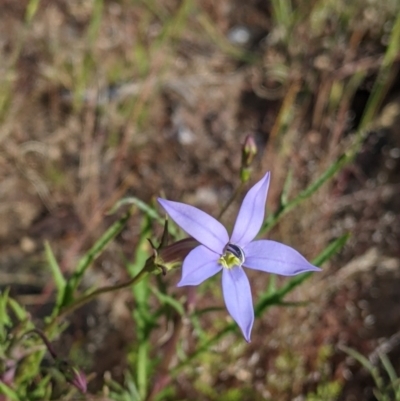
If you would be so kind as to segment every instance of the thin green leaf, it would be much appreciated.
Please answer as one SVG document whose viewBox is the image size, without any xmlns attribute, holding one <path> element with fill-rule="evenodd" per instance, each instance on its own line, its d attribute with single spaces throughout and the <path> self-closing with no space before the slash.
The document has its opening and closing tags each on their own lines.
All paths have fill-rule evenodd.
<svg viewBox="0 0 400 401">
<path fill-rule="evenodd" d="M 298 194 L 293 200 L 287 202 L 284 206 L 282 204 L 277 211 L 269 216 L 261 228 L 260 234 L 264 233 L 268 231 L 286 214 L 302 202 L 308 198 L 312 195 L 323 185 L 328 181 L 338 172 L 343 168 L 343 166 L 350 162 L 354 156 L 356 149 L 343 155 L 337 159 L 334 163 L 329 166 L 321 176 L 312 183 L 305 189 Z"/>
<path fill-rule="evenodd" d="M 287 205 L 289 197 L 289 194 L 291 187 L 293 175 L 293 169 L 290 169 L 287 175 L 284 183 L 283 188 L 280 199 L 280 203 L 284 208 L 286 204 Z"/>
<path fill-rule="evenodd" d="M 19 321 L 24 321 L 28 319 L 29 318 L 28 314 L 23 306 L 22 306 L 15 300 L 11 298 L 8 299 L 8 304 L 16 316 Z"/>
<path fill-rule="evenodd" d="M 92 247 L 80 260 L 75 271 L 71 277 L 67 282 L 63 300 L 62 299 L 61 307 L 65 307 L 71 303 L 73 299 L 73 293 L 81 282 L 83 276 L 87 269 L 117 235 L 119 235 L 127 223 L 132 213 L 132 208 L 126 213 L 108 229 Z"/>
<path fill-rule="evenodd" d="M 6 396 L 9 400 L 14 401 L 20 401 L 20 399 L 17 393 L 5 384 L 0 381 L 0 394 L 2 394 Z"/>
<path fill-rule="evenodd" d="M 398 378 L 395 370 L 392 364 L 386 354 L 380 353 L 379 352 L 379 356 L 384 367 L 390 379 L 392 387 L 395 391 L 396 387 L 396 383 L 398 382 Z"/>
<path fill-rule="evenodd" d="M 280 27 L 284 28 L 288 31 L 292 23 L 293 19 L 293 12 L 292 5 L 290 0 L 271 0 L 272 12 L 275 24 Z"/>
<path fill-rule="evenodd" d="M 165 46 L 168 42 L 180 36 L 183 32 L 188 23 L 188 19 L 190 14 L 193 9 L 193 0 L 185 0 L 181 2 L 179 7 L 174 14 L 172 18 L 166 18 L 162 25 L 162 29 L 160 33 L 154 46 L 158 48 Z"/>
<path fill-rule="evenodd" d="M 66 281 L 63 275 L 59 265 L 48 241 L 45 241 L 44 245 L 45 247 L 45 254 L 56 286 L 57 292 L 56 302 L 56 306 L 55 311 L 59 308 L 62 302 L 65 293 Z"/>
<path fill-rule="evenodd" d="M 360 124 L 360 129 L 365 129 L 373 120 L 381 105 L 394 78 L 397 74 L 398 66 L 394 66 L 395 61 L 397 60 L 400 53 L 400 13 L 398 13 L 394 23 L 390 37 L 389 44 L 387 48 L 379 71 L 363 114 Z M 392 69 L 394 69 L 393 73 L 391 75 Z"/>
<path fill-rule="evenodd" d="M 339 349 L 347 354 L 353 358 L 357 361 L 370 373 L 373 378 L 378 389 L 378 390 L 382 390 L 383 384 L 382 379 L 379 375 L 378 369 L 365 357 L 360 353 L 354 349 L 351 348 L 344 345 L 339 345 Z"/>
<path fill-rule="evenodd" d="M 233 331 L 236 327 L 236 323 L 231 323 L 226 325 L 224 329 L 220 330 L 219 332 L 199 346 L 196 349 L 192 354 L 188 355 L 186 359 L 182 360 L 176 367 L 171 370 L 171 375 L 174 376 L 185 366 L 187 366 L 190 362 L 196 358 L 201 354 L 205 352 L 209 352 L 213 345 L 216 343 L 227 334 Z"/>
<path fill-rule="evenodd" d="M 192 315 L 190 315 L 189 318 L 195 334 L 200 340 L 205 341 L 207 340 L 208 336 L 201 326 L 200 319 L 199 321 L 198 315 L 194 314 Z"/>
<path fill-rule="evenodd" d="M 339 349 L 344 352 L 357 361 L 367 370 L 371 373 L 375 368 L 369 360 L 360 353 L 354 349 L 346 346 L 344 345 L 338 345 Z"/>
<path fill-rule="evenodd" d="M 165 217 L 160 215 L 157 210 L 141 200 L 135 197 L 127 197 L 121 199 L 115 203 L 113 207 L 109 210 L 107 214 L 110 215 L 114 214 L 119 208 L 125 205 L 129 205 L 137 207 L 137 208 L 152 220 L 156 221 L 160 224 L 165 225 Z M 169 224 L 168 231 L 172 236 L 176 237 L 178 232 L 177 228 L 173 224 Z"/>
<path fill-rule="evenodd" d="M 103 12 L 103 6 L 104 8 L 103 0 L 94 0 L 94 3 L 92 11 L 92 15 L 87 32 L 87 37 L 90 44 L 90 47 L 94 47 L 94 43 L 98 35 L 98 32 L 101 24 Z"/>
<path fill-rule="evenodd" d="M 307 272 L 296 276 L 287 281 L 283 286 L 273 293 L 265 292 L 258 302 L 255 307 L 255 313 L 257 317 L 269 306 L 277 303 L 282 301 L 285 296 L 305 281 L 312 276 L 313 272 Z M 312 261 L 314 265 L 321 266 L 324 262 L 328 260 L 343 247 L 346 243 L 350 235 L 345 234 L 334 241 L 330 244 Z"/>
<path fill-rule="evenodd" d="M 27 8 L 25 14 L 25 23 L 29 25 L 37 12 L 40 1 L 41 0 L 30 0 L 27 6 Z"/>
<path fill-rule="evenodd" d="M 310 301 L 304 301 L 292 302 L 280 301 L 275 305 L 285 307 L 302 307 L 306 306 L 310 304 Z"/>
<path fill-rule="evenodd" d="M 350 234 L 348 233 L 341 236 L 335 240 L 330 243 L 318 256 L 313 259 L 312 263 L 315 265 L 320 267 L 321 265 L 327 261 L 334 255 L 342 249 L 349 239 L 350 238 Z"/>
<path fill-rule="evenodd" d="M 43 377 L 39 380 L 35 389 L 30 391 L 29 395 L 31 398 L 29 399 L 38 400 L 50 399 L 46 397 L 45 399 L 46 395 L 50 395 L 51 388 L 50 388 L 49 384 L 52 377 L 49 373 L 47 375 Z"/>
<path fill-rule="evenodd" d="M 137 370 L 137 383 L 138 391 L 142 400 L 146 398 L 148 384 L 149 357 L 149 344 L 148 340 L 139 343 L 137 354 L 137 362 L 136 366 Z"/>
<path fill-rule="evenodd" d="M 161 304 L 168 305 L 172 307 L 179 315 L 183 316 L 185 312 L 181 302 L 178 301 L 173 297 L 167 294 L 164 294 L 154 287 L 149 287 L 152 292 L 157 298 Z"/>
<path fill-rule="evenodd" d="M 21 383 L 27 383 L 33 380 L 39 373 L 41 361 L 42 361 L 46 352 L 46 350 L 44 346 L 43 349 L 36 350 L 28 355 L 19 363 L 18 370 L 18 374 L 16 378 L 15 382 L 17 386 Z"/>
<path fill-rule="evenodd" d="M 164 219 L 159 215 L 157 211 L 146 203 L 136 197 L 125 197 L 116 202 L 113 206 L 106 214 L 110 215 L 114 214 L 120 207 L 127 205 L 133 205 L 137 207 L 141 211 L 151 218 L 151 219 L 159 221 L 160 223 L 164 223 Z"/>
<path fill-rule="evenodd" d="M 225 308 L 221 306 L 222 307 L 209 307 L 197 310 L 194 311 L 193 316 L 198 316 L 198 317 L 204 314 L 212 312 L 219 312 L 225 309 Z"/>
<path fill-rule="evenodd" d="M 202 27 L 206 35 L 210 37 L 213 41 L 222 51 L 230 56 L 235 58 L 239 60 L 242 60 L 250 64 L 256 63 L 258 56 L 254 53 L 248 52 L 230 43 L 228 39 L 218 31 L 215 24 L 211 19 L 206 13 L 197 13 L 197 20 L 198 24 Z"/>
<path fill-rule="evenodd" d="M 268 294 L 272 294 L 276 292 L 277 284 L 277 275 L 275 274 L 270 274 L 268 278 L 268 284 L 266 292 Z"/>
<path fill-rule="evenodd" d="M 149 289 L 149 278 L 147 277 L 132 288 L 135 304 L 132 314 L 136 327 L 136 333 L 138 340 L 138 345 L 136 349 L 136 362 L 135 366 L 137 390 L 140 395 L 141 399 L 145 399 L 148 387 L 149 367 L 149 351 L 150 347 L 149 340 L 150 331 L 155 324 L 155 318 L 151 312 L 149 301 L 150 290 Z M 142 268 L 148 256 L 147 251 L 148 244 L 146 238 L 150 235 L 151 223 L 151 218 L 146 215 L 143 220 L 140 237 L 137 245 L 134 263 L 128 268 L 131 275 L 136 275 Z"/>
<path fill-rule="evenodd" d="M 132 376 L 128 373 L 126 376 L 125 382 L 128 389 L 129 395 L 130 396 L 129 401 L 140 401 L 141 399 L 138 389 L 134 381 Z"/>
<path fill-rule="evenodd" d="M 7 326 L 11 325 L 11 320 L 7 312 L 7 308 L 9 293 L 9 289 L 7 288 L 2 294 L 0 291 L 0 331 L 1 331 Z"/>
</svg>

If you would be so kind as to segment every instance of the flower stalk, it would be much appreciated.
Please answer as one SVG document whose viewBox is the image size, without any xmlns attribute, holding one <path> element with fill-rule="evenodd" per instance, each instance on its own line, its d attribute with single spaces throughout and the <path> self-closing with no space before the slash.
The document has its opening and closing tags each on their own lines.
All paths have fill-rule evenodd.
<svg viewBox="0 0 400 401">
<path fill-rule="evenodd" d="M 148 258 L 142 270 L 133 277 L 126 281 L 115 285 L 106 286 L 98 289 L 75 300 L 70 304 L 62 309 L 59 313 L 45 328 L 48 333 L 55 325 L 62 318 L 91 301 L 100 295 L 111 292 L 114 292 L 135 285 L 143 279 L 150 273 L 157 273 L 161 272 L 165 275 L 170 270 L 180 267 L 185 257 L 199 244 L 194 238 L 186 238 L 167 245 L 168 241 L 168 221 L 166 218 L 162 238 L 159 246 L 155 247 L 151 240 L 149 240 L 154 254 Z"/>
</svg>

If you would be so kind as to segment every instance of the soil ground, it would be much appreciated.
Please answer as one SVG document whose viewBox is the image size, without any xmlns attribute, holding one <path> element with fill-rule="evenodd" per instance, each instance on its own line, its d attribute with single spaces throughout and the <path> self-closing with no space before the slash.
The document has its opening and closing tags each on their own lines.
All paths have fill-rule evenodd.
<svg viewBox="0 0 400 401">
<path fill-rule="evenodd" d="M 27 3 L 0 0 L 0 81 L 3 89 L 0 93 L 0 288 L 11 287 L 11 294 L 27 307 L 36 320 L 47 313 L 54 300 L 54 289 L 45 265 L 43 243 L 49 240 L 66 275 L 70 274 L 78 258 L 116 218 L 105 214 L 120 197 L 135 196 L 148 203 L 161 195 L 195 205 L 213 214 L 227 201 L 237 185 L 242 143 L 247 134 L 253 134 L 259 147 L 252 178 L 253 182 L 270 169 L 273 179 L 268 201 L 268 211 L 275 211 L 287 172 L 293 171 L 292 197 L 313 180 L 347 147 L 365 109 L 384 52 L 390 9 L 379 12 L 372 6 L 374 18 L 362 12 L 359 4 L 350 10 L 349 22 L 360 18 L 356 29 L 333 18 L 311 35 L 308 19 L 298 22 L 290 38 L 274 26 L 271 7 L 261 1 L 182 2 L 165 0 L 155 3 L 104 1 L 101 21 L 96 22 L 93 1 L 42 1 L 31 23 L 24 22 Z M 252 342 L 235 362 L 224 347 L 229 363 L 218 375 L 204 379 L 221 392 L 231 388 L 252 387 L 260 399 L 301 400 L 321 383 L 338 382 L 341 387 L 339 401 L 374 400 L 371 377 L 337 347 L 342 343 L 372 358 L 383 347 L 399 371 L 400 339 L 400 205 L 398 198 L 400 187 L 400 78 L 392 76 L 383 104 L 357 158 L 327 185 L 279 223 L 268 236 L 291 245 L 311 259 L 332 240 L 350 231 L 350 242 L 316 277 L 293 295 L 293 301 L 307 299 L 311 303 L 301 308 L 273 308 L 256 323 Z M 112 298 L 106 296 L 76 313 L 62 344 L 81 344 L 93 358 L 92 370 L 97 374 L 89 390 L 98 392 L 105 371 L 122 381 L 126 353 L 135 330 L 129 317 L 130 294 L 125 291 Z M 87 281 L 107 284 L 127 278 L 120 254 L 129 261 L 133 256 L 141 222 L 139 214 L 133 216 L 126 230 L 95 264 Z M 365 72 L 362 83 L 336 106 L 327 100 L 333 85 L 342 82 L 345 95 L 354 69 Z M 206 395 L 198 396 L 189 376 L 182 375 L 175 384 L 181 399 L 207 399 Z M 251 276 L 255 295 L 268 283 Z M 235 216 L 237 201 L 223 218 L 227 225 Z M 174 285 L 177 276 L 167 279 Z"/>
</svg>

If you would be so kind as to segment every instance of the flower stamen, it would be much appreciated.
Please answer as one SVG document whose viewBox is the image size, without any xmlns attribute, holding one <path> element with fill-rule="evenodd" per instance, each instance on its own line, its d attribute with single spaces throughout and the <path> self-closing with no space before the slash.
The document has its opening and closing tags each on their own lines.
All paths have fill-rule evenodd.
<svg viewBox="0 0 400 401">
<path fill-rule="evenodd" d="M 225 248 L 225 251 L 223 255 L 219 258 L 218 263 L 222 265 L 224 267 L 228 269 L 230 269 L 234 267 L 235 266 L 240 266 L 244 263 L 245 259 L 245 255 L 243 249 L 237 245 L 236 244 L 228 243 Z"/>
</svg>

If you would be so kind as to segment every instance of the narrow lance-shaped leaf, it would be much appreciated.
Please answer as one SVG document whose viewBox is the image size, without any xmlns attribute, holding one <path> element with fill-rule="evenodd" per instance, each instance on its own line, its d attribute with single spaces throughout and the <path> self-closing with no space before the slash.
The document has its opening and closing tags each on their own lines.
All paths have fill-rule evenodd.
<svg viewBox="0 0 400 401">
<path fill-rule="evenodd" d="M 264 311 L 266 307 L 281 301 L 284 297 L 312 276 L 312 272 L 307 272 L 300 275 L 294 277 L 287 281 L 281 288 L 277 289 L 275 293 L 271 293 L 267 292 L 262 296 L 256 305 L 255 310 L 256 317 L 258 316 Z M 328 260 L 344 246 L 349 238 L 349 234 L 345 234 L 334 241 L 330 244 L 312 261 L 314 265 L 321 266 L 324 262 Z"/>
<path fill-rule="evenodd" d="M 45 252 L 48 264 L 52 273 L 53 277 L 56 287 L 57 291 L 56 302 L 56 306 L 53 313 L 57 313 L 57 311 L 61 305 L 64 296 L 66 284 L 66 281 L 63 275 L 59 265 L 48 241 L 45 241 L 44 246 L 45 244 Z"/>
<path fill-rule="evenodd" d="M 67 283 L 63 299 L 61 303 L 61 307 L 65 307 L 71 303 L 73 299 L 73 293 L 81 282 L 83 276 L 87 269 L 109 244 L 124 228 L 132 213 L 132 208 L 126 213 L 107 230 L 85 254 L 80 260 L 75 271 L 67 282 Z"/>
</svg>

